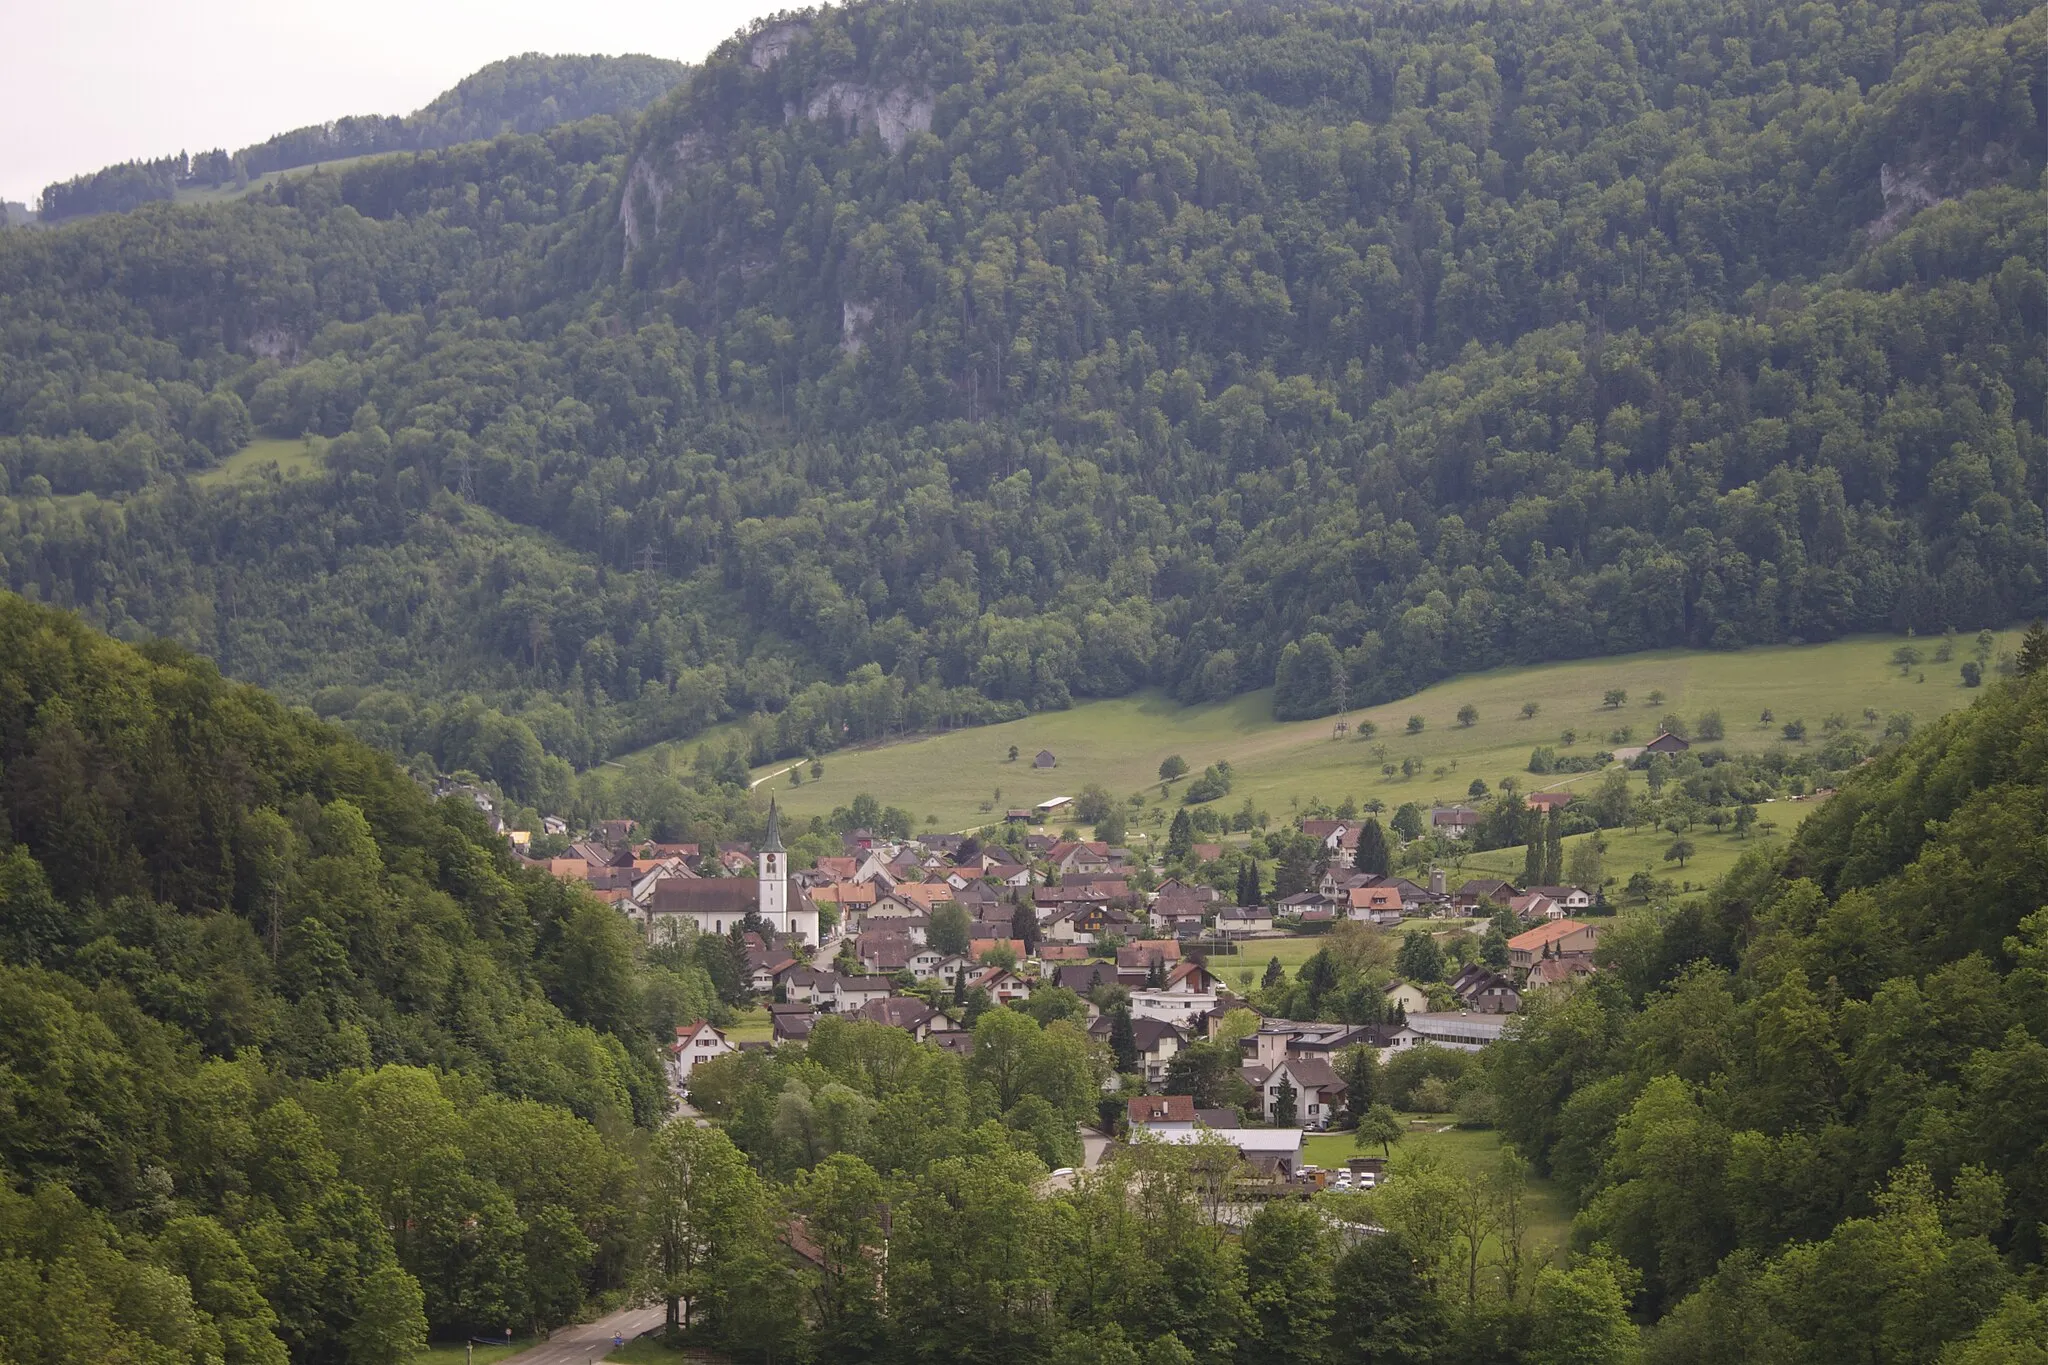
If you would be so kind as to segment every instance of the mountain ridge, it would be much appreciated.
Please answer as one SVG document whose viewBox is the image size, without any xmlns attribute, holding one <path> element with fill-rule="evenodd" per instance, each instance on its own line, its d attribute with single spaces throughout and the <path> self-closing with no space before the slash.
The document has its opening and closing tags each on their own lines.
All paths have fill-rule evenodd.
<svg viewBox="0 0 2048 1365">
<path fill-rule="evenodd" d="M 96 213 L 126 211 L 143 203 L 171 199 L 180 188 L 247 185 L 250 179 L 329 161 L 387 153 L 430 151 L 510 133 L 538 133 L 556 125 L 601 116 L 630 118 L 687 75 L 687 64 L 638 54 L 614 56 L 527 53 L 486 64 L 408 116 L 349 116 L 281 133 L 231 153 L 224 149 L 120 164 L 51 184 L 43 191 L 38 221 L 52 224 Z"/>
</svg>

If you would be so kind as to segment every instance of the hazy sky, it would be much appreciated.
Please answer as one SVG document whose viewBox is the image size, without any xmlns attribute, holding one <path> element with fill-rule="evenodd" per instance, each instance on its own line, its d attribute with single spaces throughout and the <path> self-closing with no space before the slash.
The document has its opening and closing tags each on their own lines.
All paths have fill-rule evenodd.
<svg viewBox="0 0 2048 1365">
<path fill-rule="evenodd" d="M 483 64 L 521 52 L 642 53 L 694 61 L 751 19 L 786 8 L 809 7 L 806 0 L 392 0 L 7 0 L 0 8 L 7 42 L 0 73 L 0 198 L 31 202 L 49 182 L 123 160 L 217 147 L 235 149 L 285 130 L 346 115 L 408 113 Z"/>
</svg>

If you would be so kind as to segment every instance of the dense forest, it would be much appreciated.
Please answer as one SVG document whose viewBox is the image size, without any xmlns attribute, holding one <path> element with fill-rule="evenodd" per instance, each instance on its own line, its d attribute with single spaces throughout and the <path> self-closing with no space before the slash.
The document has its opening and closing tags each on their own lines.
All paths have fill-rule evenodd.
<svg viewBox="0 0 2048 1365">
<path fill-rule="evenodd" d="M 71 617 L 0 595 L 0 1304 L 0 1357 L 12 1361 L 403 1362 L 430 1325 L 440 1333 L 558 1324 L 632 1278 L 634 1135 L 666 1114 L 667 1096 L 652 1029 L 716 1008 L 712 984 L 694 964 L 643 965 L 618 915 L 543 875 L 513 868 L 468 802 L 433 803 L 385 757 L 168 645 L 134 649 L 93 634 Z"/>
<path fill-rule="evenodd" d="M 180 187 L 246 186 L 251 178 L 327 161 L 385 153 L 436 149 L 508 133 L 533 133 L 600 115 L 629 120 L 682 80 L 687 71 L 680 63 L 644 56 L 610 57 L 529 53 L 487 65 L 409 116 L 353 116 L 280 134 L 232 153 L 223 148 L 125 163 L 48 186 L 41 195 L 39 221 L 50 224 L 91 214 L 124 211 L 171 198 Z"/>
<path fill-rule="evenodd" d="M 1394 696 L 1463 668 L 1673 645 L 1724 647 L 1879 629 L 1970 630 L 2048 608 L 2040 420 L 2048 397 L 2041 175 L 2046 17 L 2016 3 L 1139 4 L 1116 0 L 934 0 L 840 6 L 735 37 L 630 128 L 606 118 L 294 179 L 228 206 L 146 208 L 45 233 L 0 233 L 0 535 L 7 584 L 132 636 L 165 634 L 408 755 L 431 752 L 448 708 L 470 705 L 571 764 L 756 714 L 757 759 L 1163 685 L 1188 702 L 1271 685 L 1283 717 Z M 308 445 L 319 476 L 271 481 L 198 478 L 255 434 Z"/>
</svg>

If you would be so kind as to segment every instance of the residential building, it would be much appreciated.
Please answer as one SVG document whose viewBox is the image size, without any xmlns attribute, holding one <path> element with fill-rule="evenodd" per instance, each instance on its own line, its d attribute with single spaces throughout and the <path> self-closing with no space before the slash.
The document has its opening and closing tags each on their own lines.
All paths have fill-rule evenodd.
<svg viewBox="0 0 2048 1365">
<path fill-rule="evenodd" d="M 1342 1112 L 1346 1087 L 1326 1059 L 1306 1057 L 1288 1057 L 1270 1069 L 1254 1068 L 1261 1075 L 1253 1084 L 1258 1097 L 1261 1116 L 1272 1120 L 1283 1083 L 1292 1087 L 1295 1093 L 1295 1122 L 1307 1129 L 1317 1131 L 1328 1129 Z"/>
<path fill-rule="evenodd" d="M 693 1068 L 701 1062 L 736 1051 L 724 1033 L 706 1022 L 700 1020 L 691 1025 L 677 1025 L 675 1040 L 671 1045 L 669 1068 L 672 1085 L 678 1090 L 686 1088 Z"/>
<path fill-rule="evenodd" d="M 1428 993 L 1419 986 L 1396 977 L 1388 981 L 1383 989 L 1383 995 L 1390 1007 L 1397 1006 L 1408 1014 L 1427 1011 L 1431 1005 Z"/>
<path fill-rule="evenodd" d="M 1541 924 L 1509 939 L 1510 965 L 1526 973 L 1540 960 L 1578 955 L 1590 956 L 1597 946 L 1600 930 L 1595 926 L 1569 919 L 1558 919 Z"/>
<path fill-rule="evenodd" d="M 1595 901 L 1594 896 L 1583 888 L 1575 886 L 1536 886 L 1528 889 L 1530 893 L 1547 897 L 1560 907 L 1566 916 L 1578 915 L 1591 910 Z"/>
<path fill-rule="evenodd" d="M 1172 1060 L 1182 1048 L 1185 1041 L 1183 1033 L 1173 1025 L 1160 1020 L 1133 1016 L 1132 1022 L 1133 1036 L 1139 1059 L 1141 1075 L 1148 1086 L 1163 1083 Z M 1100 1015 L 1090 1021 L 1088 1028 L 1090 1035 L 1107 1045 L 1113 1026 L 1113 1019 L 1106 1015 Z"/>
<path fill-rule="evenodd" d="M 951 1030 L 954 1026 L 948 1016 L 933 1009 L 922 1000 L 906 996 L 871 1000 L 852 1012 L 857 1019 L 903 1029 L 919 1041 L 926 1041 L 932 1034 Z"/>
<path fill-rule="evenodd" d="M 1471 964 L 1460 971 L 1450 984 L 1450 988 L 1466 1008 L 1482 1014 L 1501 1014 L 1518 1012 L 1522 997 L 1515 984 L 1502 974 L 1479 964 Z"/>
<path fill-rule="evenodd" d="M 1247 907 L 1233 907 L 1223 910 L 1218 917 L 1218 927 L 1233 937 L 1267 933 L 1274 929 L 1273 913 L 1262 906 Z"/>
<path fill-rule="evenodd" d="M 1238 1156 L 1264 1175 L 1290 1181 L 1302 1164 L 1304 1132 L 1301 1128 L 1208 1128 L 1198 1124 L 1186 1130 L 1152 1131 L 1149 1136 L 1159 1141 L 1180 1145 L 1195 1145 L 1214 1140 L 1234 1148 Z"/>
<path fill-rule="evenodd" d="M 1155 1019 L 1187 1029 L 1197 1020 L 1216 1008 L 1220 998 L 1213 992 L 1199 993 L 1170 989 L 1158 990 L 1140 989 L 1131 992 L 1131 1012 L 1134 1019 L 1143 1018 Z"/>
<path fill-rule="evenodd" d="M 1450 839 L 1463 839 L 1479 826 L 1482 818 L 1478 812 L 1463 806 L 1433 808 L 1431 812 L 1431 828 L 1434 833 Z"/>
</svg>

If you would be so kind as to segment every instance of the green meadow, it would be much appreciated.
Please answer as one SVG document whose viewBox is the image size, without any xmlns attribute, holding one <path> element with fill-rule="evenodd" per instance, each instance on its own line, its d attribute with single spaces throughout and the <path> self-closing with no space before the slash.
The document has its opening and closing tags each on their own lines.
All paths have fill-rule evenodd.
<svg viewBox="0 0 2048 1365">
<path fill-rule="evenodd" d="M 281 477 L 289 478 L 315 474 L 320 469 L 320 456 L 308 440 L 260 438 L 251 442 L 218 465 L 193 477 L 191 482 L 202 487 L 216 487 L 243 480 L 262 477 L 274 468 Z"/>
<path fill-rule="evenodd" d="M 1857 637 L 1820 645 L 1769 647 L 1733 652 L 1669 651 L 1492 671 L 1455 678 L 1395 702 L 1352 711 L 1347 736 L 1335 738 L 1336 717 L 1286 724 L 1271 720 L 1271 692 L 1256 692 L 1222 703 L 1184 708 L 1157 691 L 1030 716 L 1022 720 L 824 755 L 824 776 L 790 787 L 784 762 L 758 769 L 755 777 L 795 815 L 823 814 L 864 792 L 910 811 L 920 823 L 952 831 L 986 824 L 1007 808 L 1028 807 L 1097 783 L 1119 797 L 1142 792 L 1147 803 L 1132 823 L 1133 841 L 1157 834 L 1179 800 L 1179 785 L 1161 803 L 1160 761 L 1178 753 L 1197 772 L 1222 758 L 1232 763 L 1236 785 L 1218 806 L 1234 812 L 1248 799 L 1278 823 L 1312 800 L 1446 803 L 1464 799 L 1471 780 L 1515 777 L 1525 788 L 1592 787 L 1599 773 L 1541 779 L 1526 772 L 1530 753 L 1539 744 L 1580 755 L 1615 746 L 1610 736 L 1625 728 L 1636 745 L 1653 737 L 1667 714 L 1692 723 L 1706 710 L 1721 713 L 1730 751 L 1760 751 L 1783 745 L 1782 723 L 1803 718 L 1817 743 L 1822 721 L 1838 713 L 1860 727 L 1866 708 L 1887 716 L 1904 711 L 1922 724 L 1972 699 L 1957 673 L 1971 641 L 1959 639 L 1954 661 L 1931 663 L 1937 640 L 1913 641 L 1928 661 L 1907 673 L 1889 663 L 1901 637 Z M 1742 851 L 1738 841 L 1699 830 L 1693 837 L 1702 858 L 1684 869 L 1657 867 L 1677 879 L 1710 880 Z M 1610 867 L 1645 855 L 1656 861 L 1666 843 L 1610 831 Z M 1784 833 L 1805 813 L 1778 802 L 1764 811 Z M 1043 748 L 1054 752 L 1057 767 L 1035 770 L 1031 758 Z M 1628 693 L 1626 705 L 1609 708 L 1602 699 L 1613 688 Z M 1404 779 L 1398 766 L 1413 757 L 1421 770 Z M 1469 726 L 1456 719 L 1468 704 L 1478 712 Z M 1998 647 L 2015 648 L 2017 634 L 2006 633 Z M 1374 728 L 1369 738 L 1357 738 L 1360 721 Z M 1407 729 L 1411 715 L 1423 720 L 1419 733 Z M 730 731 L 705 737 L 715 747 Z"/>
</svg>

